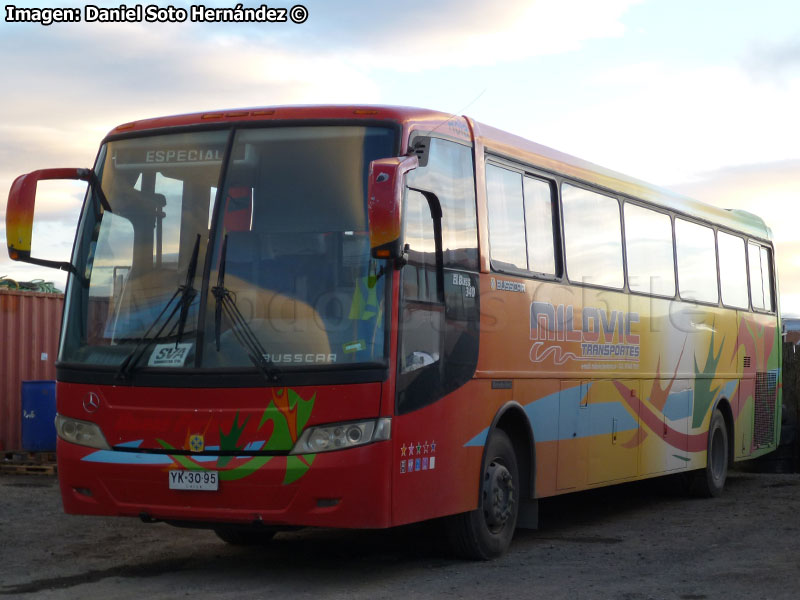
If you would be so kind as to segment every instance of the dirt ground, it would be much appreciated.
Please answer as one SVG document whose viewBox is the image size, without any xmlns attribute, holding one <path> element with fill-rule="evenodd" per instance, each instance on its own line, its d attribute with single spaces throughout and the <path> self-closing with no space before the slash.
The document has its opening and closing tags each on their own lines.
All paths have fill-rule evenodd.
<svg viewBox="0 0 800 600">
<path fill-rule="evenodd" d="M 452 560 L 443 549 L 435 526 L 427 524 L 386 531 L 348 531 L 308 530 L 279 534 L 269 546 L 255 549 L 226 546 L 209 531 L 176 529 L 163 524 L 146 525 L 135 519 L 66 516 L 62 513 L 56 477 L 0 475 L 0 598 L 50 598 L 157 599 L 192 597 L 232 599 L 249 598 L 514 598 L 647 600 L 652 599 L 797 599 L 800 595 L 800 474 L 781 475 L 732 472 L 722 498 L 708 500 L 687 499 L 672 482 L 631 484 L 541 501 L 539 531 L 518 531 L 509 554 L 488 564 Z"/>
</svg>

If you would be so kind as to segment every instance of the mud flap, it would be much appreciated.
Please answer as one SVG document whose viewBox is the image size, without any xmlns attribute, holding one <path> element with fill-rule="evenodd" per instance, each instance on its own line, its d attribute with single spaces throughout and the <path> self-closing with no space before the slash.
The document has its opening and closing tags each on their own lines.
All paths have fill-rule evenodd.
<svg viewBox="0 0 800 600">
<path fill-rule="evenodd" d="M 534 530 L 538 529 L 538 500 L 534 499 L 526 499 L 521 502 L 517 519 L 516 527 L 519 529 L 525 529 Z"/>
</svg>

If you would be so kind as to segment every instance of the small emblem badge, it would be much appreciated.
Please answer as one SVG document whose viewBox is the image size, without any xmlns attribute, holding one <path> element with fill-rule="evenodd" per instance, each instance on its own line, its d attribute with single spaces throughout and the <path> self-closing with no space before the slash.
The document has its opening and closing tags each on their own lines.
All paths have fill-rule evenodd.
<svg viewBox="0 0 800 600">
<path fill-rule="evenodd" d="M 90 392 L 83 398 L 83 404 L 84 410 L 88 413 L 93 413 L 97 411 L 100 405 L 100 400 L 98 395 L 94 392 Z"/>
<path fill-rule="evenodd" d="M 189 443 L 189 449 L 193 452 L 202 452 L 204 449 L 204 436 L 200 434 L 195 434 L 190 436 Z"/>
</svg>

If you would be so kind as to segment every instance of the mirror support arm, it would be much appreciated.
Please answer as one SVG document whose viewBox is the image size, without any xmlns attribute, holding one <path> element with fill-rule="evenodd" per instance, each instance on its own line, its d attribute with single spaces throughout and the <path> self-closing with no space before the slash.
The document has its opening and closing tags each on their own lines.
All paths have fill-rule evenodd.
<svg viewBox="0 0 800 600">
<path fill-rule="evenodd" d="M 444 304 L 444 279 L 442 219 L 443 215 L 440 201 L 435 193 L 418 188 L 408 187 L 409 190 L 417 192 L 423 195 L 426 199 L 428 203 L 433 223 L 435 250 L 435 263 L 437 283 L 437 299 Z"/>
<path fill-rule="evenodd" d="M 78 273 L 77 268 L 69 262 L 55 261 L 31 257 L 31 243 L 36 192 L 38 182 L 44 180 L 80 180 L 96 184 L 96 177 L 91 169 L 79 168 L 58 168 L 35 171 L 19 177 L 13 182 L 9 195 L 6 217 L 6 232 L 9 257 L 13 260 L 65 271 L 72 274 L 85 285 L 88 283 L 85 277 Z"/>
</svg>

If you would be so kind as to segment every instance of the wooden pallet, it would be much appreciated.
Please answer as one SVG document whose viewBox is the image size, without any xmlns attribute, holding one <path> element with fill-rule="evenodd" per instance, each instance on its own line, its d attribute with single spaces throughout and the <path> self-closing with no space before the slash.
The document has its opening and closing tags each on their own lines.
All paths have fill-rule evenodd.
<svg viewBox="0 0 800 600">
<path fill-rule="evenodd" d="M 32 464 L 4 463 L 0 463 L 0 474 L 25 475 L 55 475 L 57 469 L 55 464 L 48 464 L 50 465 L 40 464 L 36 465 Z"/>
<path fill-rule="evenodd" d="M 0 474 L 37 475 L 55 475 L 57 470 L 56 465 L 56 454 L 53 452 L 43 452 L 39 453 L 20 451 L 13 452 L 5 452 L 0 455 Z"/>
<path fill-rule="evenodd" d="M 39 452 L 17 451 L 5 451 L 0 456 L 0 462 L 5 462 L 33 464 L 48 464 L 56 462 L 56 452 Z"/>
</svg>

